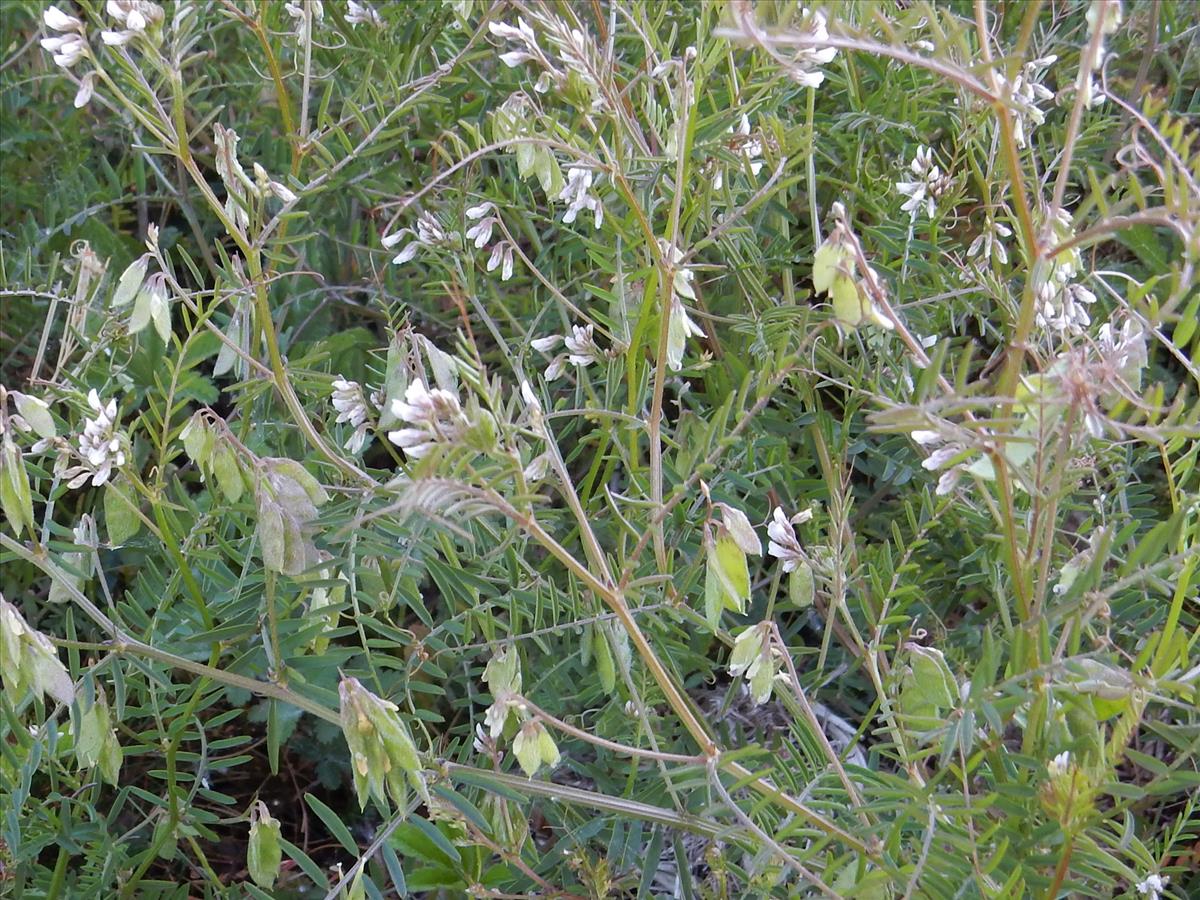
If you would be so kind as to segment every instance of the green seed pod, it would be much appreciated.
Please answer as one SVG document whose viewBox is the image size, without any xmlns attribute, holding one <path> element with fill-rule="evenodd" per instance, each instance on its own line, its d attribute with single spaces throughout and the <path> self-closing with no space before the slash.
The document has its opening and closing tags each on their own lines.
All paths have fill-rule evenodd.
<svg viewBox="0 0 1200 900">
<path fill-rule="evenodd" d="M 706 617 L 710 627 L 715 631 L 719 624 L 721 611 L 727 609 L 743 614 L 750 595 L 750 583 L 746 553 L 723 527 L 715 540 L 708 545 L 705 590 Z"/>
<path fill-rule="evenodd" d="M 0 506 L 16 535 L 20 536 L 25 526 L 33 533 L 35 526 L 33 512 L 31 491 L 27 473 L 19 450 L 15 443 L 6 435 L 0 448 Z"/>
<path fill-rule="evenodd" d="M 272 817 L 266 805 L 261 801 L 256 801 L 252 811 L 250 833 L 247 851 L 247 867 L 252 879 L 261 887 L 268 889 L 273 887 L 281 868 L 282 852 L 280 841 L 281 823 Z"/>
</svg>

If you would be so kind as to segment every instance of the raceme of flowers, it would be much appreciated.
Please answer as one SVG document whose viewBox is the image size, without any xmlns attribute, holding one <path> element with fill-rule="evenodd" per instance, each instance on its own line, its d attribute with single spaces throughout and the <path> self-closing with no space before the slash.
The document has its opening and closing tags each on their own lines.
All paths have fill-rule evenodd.
<svg viewBox="0 0 1200 900">
<path fill-rule="evenodd" d="M 943 174 L 938 166 L 934 162 L 931 149 L 923 145 L 918 147 L 914 158 L 910 163 L 909 167 L 916 179 L 911 181 L 900 181 L 896 183 L 897 191 L 908 198 L 902 206 L 902 210 L 910 213 L 911 218 L 915 219 L 922 207 L 928 217 L 932 218 L 936 211 L 936 201 L 948 193 L 953 181 L 949 173 Z"/>
<path fill-rule="evenodd" d="M 389 440 L 403 449 L 410 458 L 417 459 L 424 457 L 439 443 L 452 443 L 462 436 L 470 424 L 465 416 L 458 398 L 453 392 L 439 388 L 428 389 L 422 379 L 418 378 L 407 386 L 403 400 L 397 399 L 393 401 L 391 409 L 393 415 L 410 426 L 387 433 Z"/>
<path fill-rule="evenodd" d="M 551 335 L 531 341 L 531 347 L 539 352 L 546 353 L 554 350 L 561 344 L 565 346 L 566 353 L 556 355 L 546 369 L 544 375 L 547 381 L 557 380 L 565 373 L 567 364 L 583 367 L 587 367 L 608 357 L 607 353 L 600 348 L 595 339 L 593 324 L 582 325 L 574 325 L 566 335 Z"/>
<path fill-rule="evenodd" d="M 474 243 L 475 248 L 483 249 L 491 239 L 494 227 L 499 221 L 494 203 L 486 202 L 466 209 L 466 218 L 476 222 L 465 233 L 466 239 Z M 514 262 L 514 246 L 507 240 L 501 240 L 494 245 L 486 265 L 487 271 L 491 272 L 500 267 L 502 281 L 508 281 L 513 274 Z"/>
<path fill-rule="evenodd" d="M 106 403 L 102 402 L 96 390 L 92 388 L 87 397 L 87 402 L 95 416 L 85 419 L 83 429 L 78 438 L 78 453 L 81 463 L 67 469 L 62 474 L 67 480 L 67 486 L 73 489 L 79 487 L 90 479 L 93 486 L 103 485 L 111 478 L 114 468 L 126 464 L 126 438 L 117 431 L 117 404 L 115 399 L 111 399 Z"/>
<path fill-rule="evenodd" d="M 366 443 L 370 414 L 370 409 L 361 387 L 357 382 L 344 379 L 340 376 L 332 382 L 333 389 L 331 402 L 337 414 L 336 423 L 346 423 L 352 426 L 354 430 L 343 446 L 352 453 L 358 453 Z"/>
<path fill-rule="evenodd" d="M 413 237 L 392 260 L 393 264 L 400 265 L 413 259 L 422 248 L 437 248 L 448 244 L 457 239 L 457 233 L 447 231 L 430 211 L 423 211 L 418 218 L 415 228 L 403 228 L 381 239 L 384 248 L 390 250 L 408 234 Z"/>
</svg>

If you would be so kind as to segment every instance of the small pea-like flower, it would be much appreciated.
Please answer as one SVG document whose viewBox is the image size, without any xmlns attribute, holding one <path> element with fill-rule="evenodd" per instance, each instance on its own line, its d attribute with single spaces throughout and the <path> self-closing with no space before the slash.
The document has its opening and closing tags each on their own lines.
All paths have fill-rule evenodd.
<svg viewBox="0 0 1200 900">
<path fill-rule="evenodd" d="M 534 719 L 523 724 L 513 741 L 513 752 L 526 775 L 531 778 L 543 765 L 552 768 L 557 765 L 560 759 L 560 754 L 552 737 L 542 723 Z"/>
<path fill-rule="evenodd" d="M 883 292 L 882 282 L 870 264 L 861 263 L 855 248 L 855 239 L 842 204 L 836 201 L 832 208 L 836 225 L 814 254 L 812 275 L 814 290 L 819 294 L 824 293 L 831 298 L 835 317 L 840 324 L 852 329 L 867 322 L 889 330 L 895 328 L 895 323 L 878 309 L 872 297 Z"/>
<path fill-rule="evenodd" d="M 486 265 L 487 271 L 492 272 L 499 266 L 501 272 L 501 281 L 507 281 L 512 277 L 514 266 L 514 249 L 511 243 L 506 240 L 497 243 L 493 248 Z"/>
<path fill-rule="evenodd" d="M 48 28 L 61 33 L 74 31 L 82 34 L 84 27 L 83 22 L 79 18 L 67 14 L 60 10 L 57 6 L 51 5 L 43 12 L 43 22 Z"/>
<path fill-rule="evenodd" d="M 1080 283 L 1061 284 L 1050 278 L 1039 286 L 1036 325 L 1044 331 L 1066 335 L 1077 335 L 1082 333 L 1092 324 L 1088 309 L 1096 300 L 1095 294 Z"/>
<path fill-rule="evenodd" d="M 15 694 L 15 700 L 19 702 L 26 691 L 41 695 L 48 695 L 60 703 L 70 704 L 74 695 L 74 686 L 68 671 L 59 658 L 56 648 L 45 635 L 29 626 L 18 609 L 0 596 L 0 673 L 4 678 L 6 688 Z"/>
<path fill-rule="evenodd" d="M 598 229 L 602 226 L 604 212 L 603 205 L 592 189 L 594 175 L 590 169 L 580 166 L 568 167 L 566 183 L 556 198 L 569 204 L 562 220 L 568 224 L 573 223 L 581 210 L 587 209 L 592 211 L 594 228 Z"/>
<path fill-rule="evenodd" d="M 1152 873 L 1134 886 L 1138 893 L 1144 896 L 1149 900 L 1158 900 L 1169 881 L 1169 877 L 1160 875 L 1156 873 Z"/>
<path fill-rule="evenodd" d="M 1058 778 L 1063 776 L 1069 771 L 1070 763 L 1070 755 L 1069 751 L 1063 751 L 1055 756 L 1047 765 L 1049 775 L 1053 778 Z"/>
<path fill-rule="evenodd" d="M 477 249 L 482 249 L 490 241 L 494 227 L 497 221 L 497 217 L 491 214 L 495 208 L 494 203 L 486 202 L 466 209 L 467 218 L 476 222 L 466 231 L 465 236 L 468 241 L 472 241 Z"/>
<path fill-rule="evenodd" d="M 285 10 L 293 20 L 294 31 L 297 38 L 303 40 L 307 32 L 311 32 L 312 27 L 317 23 L 323 21 L 324 9 L 322 0 L 308 0 L 307 4 L 294 0 L 290 0 L 285 5 Z M 310 15 L 305 14 L 305 4 L 309 8 Z"/>
<path fill-rule="evenodd" d="M 369 416 L 369 408 L 360 385 L 354 381 L 344 379 L 340 377 L 332 382 L 333 391 L 331 401 L 337 415 L 336 422 L 350 424 L 354 430 L 349 439 L 345 442 L 344 447 L 352 453 L 358 453 L 366 442 Z"/>
<path fill-rule="evenodd" d="M 776 507 L 767 529 L 769 541 L 768 546 L 768 554 L 782 561 L 782 568 L 785 573 L 794 571 L 806 558 L 792 526 L 811 520 L 813 514 L 810 508 L 796 514 L 789 520 L 780 506 Z"/>
<path fill-rule="evenodd" d="M 1000 264 L 1007 264 L 1008 256 L 1003 240 L 1012 234 L 1011 229 L 1003 223 L 989 217 L 986 222 L 984 229 L 976 237 L 969 246 L 967 253 L 968 258 L 979 257 L 980 261 L 986 264 L 994 257 Z"/>
<path fill-rule="evenodd" d="M 1039 104 L 1054 99 L 1054 93 L 1041 83 L 1046 70 L 1057 61 L 1057 56 L 1051 55 L 1032 60 L 1024 65 L 1011 83 L 1011 99 L 1015 107 L 1013 114 L 1014 137 L 1018 146 L 1024 148 L 1035 127 L 1045 122 L 1045 114 Z M 1006 79 L 998 73 L 993 73 L 997 88 L 1001 90 L 1007 85 Z"/>
<path fill-rule="evenodd" d="M 508 68 L 513 68 L 525 62 L 535 60 L 547 63 L 545 55 L 538 44 L 536 35 L 532 28 L 522 17 L 518 17 L 516 27 L 495 21 L 489 23 L 489 32 L 494 36 L 515 44 L 517 48 L 499 55 L 501 60 Z"/>
<path fill-rule="evenodd" d="M 747 628 L 737 637 L 730 657 L 729 670 L 730 676 L 735 679 L 744 677 L 748 683 L 750 694 L 755 704 L 760 705 L 770 699 L 774 683 L 779 671 L 780 651 L 771 644 L 771 621 L 763 621 L 757 625 Z"/>
<path fill-rule="evenodd" d="M 81 79 L 79 87 L 73 101 L 74 108 L 79 109 L 85 107 L 93 97 L 97 75 L 95 72 L 89 72 Z"/>
<path fill-rule="evenodd" d="M 355 26 L 365 24 L 375 28 L 382 28 L 384 23 L 379 13 L 369 4 L 355 0 L 348 0 L 348 6 L 345 19 L 348 24 Z"/>
<path fill-rule="evenodd" d="M 934 163 L 931 149 L 923 145 L 918 147 L 916 154 L 909 167 L 915 177 L 914 181 L 898 181 L 895 186 L 898 192 L 908 197 L 901 209 L 909 213 L 914 220 L 919 210 L 923 207 L 928 217 L 932 218 L 936 211 L 936 201 L 947 193 L 952 183 L 952 179 L 949 173 L 943 174 L 938 166 Z"/>
</svg>

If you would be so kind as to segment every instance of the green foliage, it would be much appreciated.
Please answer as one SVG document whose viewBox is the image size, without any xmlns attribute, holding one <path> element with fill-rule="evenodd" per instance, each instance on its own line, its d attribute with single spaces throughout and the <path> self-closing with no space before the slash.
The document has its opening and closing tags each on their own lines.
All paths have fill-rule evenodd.
<svg viewBox="0 0 1200 900">
<path fill-rule="evenodd" d="M 1200 152 L 1190 120 L 1197 69 L 1193 5 L 1080 0 L 1057 4 L 694 2 L 185 0 L 11 0 L 0 17 L 0 565 L 0 897 L 526 896 L 1183 897 L 1196 894 L 1198 616 Z"/>
</svg>

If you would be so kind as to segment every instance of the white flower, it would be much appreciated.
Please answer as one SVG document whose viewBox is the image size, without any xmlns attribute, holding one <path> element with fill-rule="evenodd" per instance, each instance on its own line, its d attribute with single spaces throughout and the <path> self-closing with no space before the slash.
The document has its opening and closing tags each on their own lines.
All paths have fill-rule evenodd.
<svg viewBox="0 0 1200 900">
<path fill-rule="evenodd" d="M 1047 766 L 1049 775 L 1053 778 L 1062 776 L 1066 774 L 1070 765 L 1070 755 L 1069 751 L 1063 751 L 1054 757 Z"/>
<path fill-rule="evenodd" d="M 467 209 L 466 217 L 477 222 L 466 231 L 465 236 L 468 241 L 473 241 L 476 248 L 481 249 L 490 241 L 493 229 L 497 221 L 496 215 L 488 215 L 494 208 L 494 204 L 487 202 Z"/>
<path fill-rule="evenodd" d="M 557 355 L 543 373 L 547 381 L 557 380 L 565 371 L 568 363 L 580 367 L 587 367 L 606 358 L 610 355 L 600 348 L 594 338 L 594 326 L 590 323 L 584 326 L 574 325 L 566 335 L 551 335 L 531 341 L 531 347 L 539 352 L 551 352 L 561 343 L 565 345 L 566 353 Z"/>
<path fill-rule="evenodd" d="M 531 342 L 531 347 L 539 352 L 547 352 L 554 349 L 561 343 L 563 339 L 561 335 L 556 334 L 536 339 Z"/>
<path fill-rule="evenodd" d="M 1135 888 L 1139 894 L 1147 896 L 1148 900 L 1157 900 L 1169 881 L 1169 877 L 1161 876 L 1156 873 L 1152 873 L 1143 880 L 1135 885 Z"/>
<path fill-rule="evenodd" d="M 310 31 L 312 24 L 322 21 L 324 12 L 322 0 L 290 0 L 285 5 L 285 10 L 294 21 L 294 28 L 297 38 L 303 39 L 307 31 Z M 311 18 L 305 15 L 305 8 L 306 4 L 311 13 Z"/>
<path fill-rule="evenodd" d="M 376 28 L 381 28 L 384 23 L 378 12 L 367 3 L 357 2 L 357 0 L 348 0 L 348 8 L 345 18 L 347 23 L 356 26 L 360 24 L 366 24 Z"/>
<path fill-rule="evenodd" d="M 962 466 L 956 466 L 943 472 L 939 479 L 935 489 L 936 496 L 943 496 L 950 493 L 954 489 L 965 470 Z"/>
<path fill-rule="evenodd" d="M 412 426 L 387 433 L 390 441 L 404 449 L 409 457 L 420 458 L 428 454 L 438 442 L 452 442 L 461 434 L 467 423 L 457 396 L 441 388 L 427 389 L 422 379 L 416 379 L 406 388 L 404 401 L 397 399 L 392 402 L 391 411 L 396 417 Z"/>
<path fill-rule="evenodd" d="M 82 108 L 88 104 L 94 93 L 95 83 L 97 77 L 95 72 L 88 72 L 81 80 L 79 88 L 73 102 L 74 108 L 78 109 Z"/>
<path fill-rule="evenodd" d="M 1014 137 L 1019 147 L 1025 147 L 1034 127 L 1043 123 L 1045 119 L 1045 113 L 1040 109 L 1039 104 L 1053 99 L 1054 94 L 1041 83 L 1040 79 L 1044 76 L 1045 70 L 1058 60 L 1056 56 L 1052 55 L 1046 57 L 1038 58 L 1026 63 L 1011 84 L 1011 99 L 1017 108 L 1013 111 Z M 1008 84 L 1002 75 L 994 75 L 999 90 Z"/>
<path fill-rule="evenodd" d="M 511 68 L 531 60 L 540 60 L 545 64 L 549 64 L 537 42 L 534 31 L 523 18 L 518 17 L 516 27 L 493 21 L 489 23 L 489 30 L 492 35 L 516 44 L 521 48 L 500 55 L 501 62 Z"/>
<path fill-rule="evenodd" d="M 163 9 L 157 4 L 148 0 L 107 0 L 106 11 L 123 29 L 119 31 L 104 31 L 101 35 L 103 42 L 110 46 L 122 46 L 137 36 L 145 33 L 148 27 L 160 24 L 164 17 Z"/>
<path fill-rule="evenodd" d="M 751 138 L 751 128 L 748 116 L 743 112 L 737 131 L 730 127 L 730 133 L 736 134 L 740 138 L 737 145 L 740 153 L 746 160 L 752 175 L 757 176 L 765 163 L 762 158 L 763 146 L 761 141 L 756 138 Z M 713 179 L 713 189 L 719 191 L 723 186 L 723 169 L 718 168 Z"/>
<path fill-rule="evenodd" d="M 594 326 L 590 323 L 585 326 L 573 325 L 571 334 L 564 336 L 564 343 L 569 355 L 567 360 L 578 367 L 582 366 L 586 367 L 598 361 L 602 355 L 601 351 L 594 339 Z"/>
<path fill-rule="evenodd" d="M 794 52 L 791 57 L 789 74 L 802 86 L 817 88 L 823 83 L 824 75 L 818 66 L 827 65 L 837 56 L 837 49 L 832 47 L 824 48 L 806 48 Z M 818 41 L 828 40 L 827 22 L 824 13 L 802 10 L 802 18 L 806 20 L 801 33 Z"/>
<path fill-rule="evenodd" d="M 1051 333 L 1066 335 L 1080 335 L 1092 324 L 1088 307 L 1096 301 L 1096 295 L 1080 283 L 1061 283 L 1052 278 L 1042 283 L 1038 289 L 1038 302 L 1035 322 L 1039 328 Z"/>
<path fill-rule="evenodd" d="M 390 250 L 407 234 L 415 237 L 393 258 L 392 263 L 398 265 L 409 261 L 414 258 L 421 247 L 435 247 L 450 241 L 451 237 L 432 213 L 425 210 L 418 218 L 415 231 L 410 228 L 403 228 L 381 239 L 383 247 Z"/>
<path fill-rule="evenodd" d="M 330 399 L 337 414 L 336 423 L 347 423 L 355 428 L 351 436 L 343 446 L 352 453 L 358 453 L 366 442 L 369 413 L 369 409 L 360 385 L 356 382 L 344 379 L 340 377 L 332 382 L 333 391 Z"/>
<path fill-rule="evenodd" d="M 914 220 L 919 210 L 923 207 L 928 217 L 932 218 L 936 211 L 936 201 L 948 191 L 952 180 L 949 174 L 943 175 L 940 169 L 933 161 L 931 149 L 923 145 L 918 147 L 915 157 L 910 164 L 910 168 L 917 180 L 911 181 L 898 181 L 895 186 L 898 192 L 909 198 L 900 208 L 909 213 Z"/>
<path fill-rule="evenodd" d="M 83 463 L 63 473 L 68 479 L 68 488 L 77 488 L 90 478 L 93 486 L 99 486 L 109 481 L 114 467 L 125 465 L 124 439 L 116 430 L 117 406 L 115 399 L 103 404 L 96 390 L 92 389 L 88 395 L 87 401 L 94 413 L 94 418 L 85 418 L 83 431 L 78 438 L 78 453 Z"/>
<path fill-rule="evenodd" d="M 494 246 L 486 266 L 488 272 L 494 271 L 499 266 L 501 270 L 501 280 L 506 281 L 510 279 L 513 273 L 514 260 L 513 247 L 509 241 L 501 241 Z"/>
<path fill-rule="evenodd" d="M 73 31 L 78 32 L 83 32 L 83 22 L 78 18 L 62 12 L 57 6 L 51 5 L 43 12 L 43 21 L 46 26 L 54 31 L 63 32 Z"/>
<path fill-rule="evenodd" d="M 516 699 L 508 693 L 497 697 L 485 712 L 485 720 L 490 736 L 493 741 L 497 739 L 502 735 L 505 723 L 508 717 L 510 709 L 517 705 Z"/>
<path fill-rule="evenodd" d="M 566 182 L 557 199 L 568 203 L 568 208 L 563 218 L 564 223 L 573 223 L 581 210 L 588 209 L 593 212 L 594 228 L 598 229 L 602 226 L 604 212 L 602 203 L 592 191 L 593 176 L 591 170 L 580 166 L 568 167 Z"/>
<path fill-rule="evenodd" d="M 1000 264 L 1006 264 L 1008 260 L 1007 252 L 1002 239 L 1011 236 L 1012 232 L 1008 226 L 989 217 L 983 230 L 972 242 L 967 251 L 968 258 L 980 257 L 982 262 L 987 263 L 994 256 Z"/>
<path fill-rule="evenodd" d="M 88 53 L 88 44 L 82 36 L 77 34 L 69 34 L 63 36 L 43 38 L 40 43 L 43 48 L 52 54 L 53 62 L 61 68 L 68 69 L 72 67 Z"/>
<path fill-rule="evenodd" d="M 680 371 L 688 337 L 704 337 L 705 331 L 691 319 L 684 304 L 676 298 L 671 299 L 668 328 L 667 365 L 672 371 Z M 676 273 L 677 280 L 681 272 L 690 270 L 681 270 Z"/>
<path fill-rule="evenodd" d="M 796 569 L 800 562 L 804 561 L 805 557 L 792 525 L 809 521 L 812 517 L 811 509 L 804 510 L 788 520 L 781 507 L 776 507 L 767 529 L 769 539 L 768 554 L 782 561 L 783 572 L 790 572 Z"/>
</svg>

